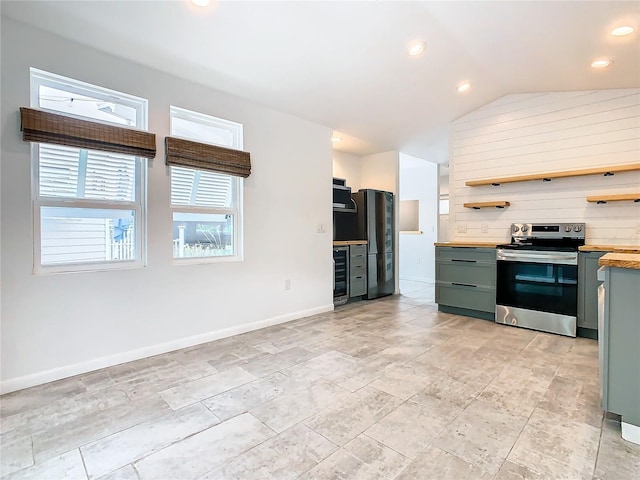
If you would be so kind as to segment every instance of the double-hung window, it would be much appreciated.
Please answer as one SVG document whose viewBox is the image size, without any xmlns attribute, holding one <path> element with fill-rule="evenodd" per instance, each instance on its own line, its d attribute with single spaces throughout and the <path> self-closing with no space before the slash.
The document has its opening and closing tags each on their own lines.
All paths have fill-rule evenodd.
<svg viewBox="0 0 640 480">
<path fill-rule="evenodd" d="M 173 218 L 173 257 L 178 261 L 230 261 L 242 259 L 242 178 L 228 174 L 178 166 L 171 166 L 171 206 Z M 243 125 L 226 120 L 172 106 L 170 110 L 171 122 L 171 135 L 178 138 L 239 150 L 243 149 Z"/>
<path fill-rule="evenodd" d="M 130 155 L 41 143 L 32 143 L 32 184 L 34 215 L 34 272 L 38 273 L 131 267 L 144 265 L 146 176 L 147 160 Z M 31 107 L 89 121 L 147 130 L 147 101 L 143 99 L 31 68 Z"/>
</svg>

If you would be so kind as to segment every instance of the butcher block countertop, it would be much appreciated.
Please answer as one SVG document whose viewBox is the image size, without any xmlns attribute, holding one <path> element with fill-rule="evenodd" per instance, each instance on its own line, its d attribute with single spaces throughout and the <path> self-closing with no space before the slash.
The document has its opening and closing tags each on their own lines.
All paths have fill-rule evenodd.
<svg viewBox="0 0 640 480">
<path fill-rule="evenodd" d="M 478 242 L 465 242 L 460 241 L 456 242 L 438 242 L 434 243 L 435 246 L 444 247 L 475 247 L 494 248 L 501 243 Z"/>
<path fill-rule="evenodd" d="M 333 241 L 333 246 L 339 246 L 358 245 L 365 245 L 368 243 L 367 240 L 351 240 L 347 241 Z"/>
<path fill-rule="evenodd" d="M 603 266 L 623 268 L 636 269 L 640 269 L 640 254 L 626 253 L 607 253 L 599 259 L 599 265 Z"/>
<path fill-rule="evenodd" d="M 592 251 L 603 251 L 617 253 L 640 253 L 640 245 L 585 245 L 579 247 L 579 251 L 587 252 Z"/>
</svg>

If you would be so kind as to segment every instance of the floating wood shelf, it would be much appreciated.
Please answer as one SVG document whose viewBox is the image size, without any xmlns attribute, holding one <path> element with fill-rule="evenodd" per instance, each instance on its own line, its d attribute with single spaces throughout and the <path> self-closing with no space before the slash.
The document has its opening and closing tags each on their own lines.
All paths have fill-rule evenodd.
<svg viewBox="0 0 640 480">
<path fill-rule="evenodd" d="M 593 168 L 576 170 L 560 171 L 544 173 L 505 177 L 491 179 L 473 180 L 465 182 L 465 186 L 477 186 L 490 185 L 497 186 L 504 183 L 509 183 L 536 180 L 550 181 L 555 178 L 561 178 L 579 176 L 602 174 L 605 176 L 610 176 L 620 172 L 636 171 L 640 170 L 640 163 L 636 164 L 631 164 L 610 166 Z"/>
<path fill-rule="evenodd" d="M 402 230 L 398 232 L 401 234 L 423 234 L 423 232 L 419 230 Z"/>
<path fill-rule="evenodd" d="M 632 193 L 628 194 L 609 195 L 591 196 L 587 196 L 587 202 L 595 203 L 600 204 L 604 204 L 611 201 L 627 201 L 640 202 L 640 193 Z"/>
<path fill-rule="evenodd" d="M 501 209 L 510 206 L 510 203 L 506 201 L 498 201 L 494 202 L 485 202 L 465 203 L 462 205 L 466 208 L 471 208 L 476 209 L 493 207 Z"/>
</svg>

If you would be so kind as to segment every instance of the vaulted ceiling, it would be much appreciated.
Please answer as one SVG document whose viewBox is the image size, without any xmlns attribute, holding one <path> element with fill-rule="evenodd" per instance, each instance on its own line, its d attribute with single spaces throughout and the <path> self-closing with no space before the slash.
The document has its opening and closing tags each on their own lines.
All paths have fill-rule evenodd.
<svg viewBox="0 0 640 480">
<path fill-rule="evenodd" d="M 71 1 L 1 1 L 2 14 L 122 57 L 222 90 L 333 128 L 345 139 L 336 147 L 359 155 L 392 149 L 434 161 L 446 161 L 446 132 L 451 121 L 501 96 L 514 93 L 640 87 L 640 1 L 512 1 L 508 2 L 348 1 L 215 1 L 202 9 L 187 1 Z M 417 38 L 428 44 L 423 54 L 413 57 L 407 54 L 408 43 Z M 633 25 L 637 31 L 623 38 L 610 35 L 611 29 L 620 25 Z M 590 67 L 592 60 L 602 57 L 613 58 L 613 65 L 600 71 Z M 458 94 L 455 87 L 464 80 L 471 82 L 471 91 Z"/>
</svg>

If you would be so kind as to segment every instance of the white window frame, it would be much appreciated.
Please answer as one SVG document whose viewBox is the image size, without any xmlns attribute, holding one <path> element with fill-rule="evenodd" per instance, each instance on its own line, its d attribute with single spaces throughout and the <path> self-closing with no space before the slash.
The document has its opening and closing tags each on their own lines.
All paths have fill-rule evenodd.
<svg viewBox="0 0 640 480">
<path fill-rule="evenodd" d="M 147 263 L 146 235 L 147 225 L 146 219 L 147 185 L 147 158 L 135 157 L 135 200 L 131 202 L 93 199 L 86 199 L 39 196 L 39 143 L 31 143 L 31 185 L 33 212 L 33 274 L 39 274 L 115 270 L 144 267 Z M 123 209 L 135 211 L 135 259 L 98 262 L 78 262 L 43 265 L 41 255 L 41 207 L 72 207 L 94 209 Z M 39 86 L 47 86 L 64 90 L 72 94 L 85 95 L 128 106 L 136 109 L 136 125 L 131 126 L 143 130 L 148 130 L 148 100 L 37 69 L 30 68 L 30 103 L 32 107 L 68 116 L 107 124 L 111 123 L 81 116 L 61 112 L 40 107 Z M 115 121 L 113 125 L 124 126 Z"/>
<path fill-rule="evenodd" d="M 441 194 L 439 197 L 439 204 L 438 213 L 441 215 L 448 215 L 449 213 L 450 205 L 450 201 L 449 194 Z"/>
<path fill-rule="evenodd" d="M 170 126 L 171 136 L 184 139 L 241 150 L 243 149 L 243 124 L 178 107 L 171 105 L 170 110 Z M 221 256 L 186 257 L 174 257 L 172 252 L 173 265 L 179 265 L 215 263 L 244 261 L 243 236 L 243 177 L 230 176 L 233 186 L 233 204 L 236 208 L 225 208 L 200 206 L 170 205 L 172 220 L 171 224 L 173 229 L 173 213 L 227 214 L 231 214 L 233 218 L 233 255 Z M 233 139 L 232 145 L 224 145 L 173 134 L 174 119 L 178 118 L 230 131 Z M 169 171 L 170 178 L 172 173 L 170 166 Z"/>
</svg>

